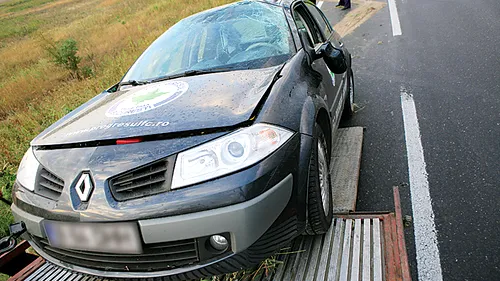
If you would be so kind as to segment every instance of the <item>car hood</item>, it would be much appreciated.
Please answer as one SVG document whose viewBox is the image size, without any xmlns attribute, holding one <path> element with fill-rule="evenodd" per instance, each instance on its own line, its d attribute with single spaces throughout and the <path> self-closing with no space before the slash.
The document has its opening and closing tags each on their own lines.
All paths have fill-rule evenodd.
<svg viewBox="0 0 500 281">
<path fill-rule="evenodd" d="M 253 70 L 245 70 L 207 74 L 180 78 L 139 86 L 132 87 L 112 93 L 104 92 L 89 101 L 48 128 L 32 141 L 32 145 L 38 146 L 83 143 L 94 141 L 122 139 L 134 137 L 152 135 L 218 128 L 233 126 L 250 119 L 252 113 L 271 85 L 276 74 L 282 66 L 274 66 L 269 68 Z"/>
</svg>

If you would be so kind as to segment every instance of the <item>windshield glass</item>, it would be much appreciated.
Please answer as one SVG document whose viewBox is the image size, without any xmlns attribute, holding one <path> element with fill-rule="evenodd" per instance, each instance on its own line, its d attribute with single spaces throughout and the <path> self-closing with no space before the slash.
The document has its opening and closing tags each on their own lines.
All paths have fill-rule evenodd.
<svg viewBox="0 0 500 281">
<path fill-rule="evenodd" d="M 217 68 L 238 69 L 251 69 L 268 67 L 278 65 L 289 59 L 293 48 L 292 41 L 284 13 L 281 7 L 259 2 L 240 2 L 221 8 L 207 11 L 184 19 L 173 26 L 155 41 L 139 58 L 124 77 L 123 81 L 134 80 L 148 80 L 192 70 L 204 70 Z"/>
</svg>

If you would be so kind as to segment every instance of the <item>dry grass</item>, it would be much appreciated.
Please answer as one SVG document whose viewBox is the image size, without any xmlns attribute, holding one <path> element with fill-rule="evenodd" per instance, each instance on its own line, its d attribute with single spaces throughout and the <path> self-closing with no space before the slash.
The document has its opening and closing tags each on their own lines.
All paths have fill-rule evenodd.
<svg viewBox="0 0 500 281">
<path fill-rule="evenodd" d="M 118 81 L 132 63 L 149 44 L 170 26 L 188 15 L 216 6 L 228 3 L 235 0 L 63 0 L 56 1 L 40 0 L 11 0 L 0 3 L 0 186 L 7 195 L 13 181 L 18 164 L 31 140 L 45 128 L 84 102 Z M 91 68 L 96 75 L 86 80 L 73 80 L 67 71 L 54 65 L 45 49 L 48 42 L 53 42 L 73 37 L 78 42 L 79 52 L 83 65 Z M 6 225 L 11 218 L 7 215 L 4 220 L 0 220 L 0 236 L 6 233 Z M 5 215 L 1 208 L 0 214 Z"/>
</svg>

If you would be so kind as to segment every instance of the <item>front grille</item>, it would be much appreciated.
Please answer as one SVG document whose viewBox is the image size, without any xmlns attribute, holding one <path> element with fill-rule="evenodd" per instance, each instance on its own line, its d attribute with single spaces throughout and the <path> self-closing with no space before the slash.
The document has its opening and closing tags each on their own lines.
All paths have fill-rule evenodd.
<svg viewBox="0 0 500 281">
<path fill-rule="evenodd" d="M 113 271 L 133 271 L 137 272 L 144 271 L 151 271 L 166 270 L 189 265 L 199 262 L 199 257 L 197 243 L 196 239 L 190 239 L 154 244 L 149 244 L 144 247 L 142 254 L 115 254 L 91 252 L 87 251 L 63 249 L 50 246 L 46 239 L 41 239 L 36 237 L 32 237 L 34 242 L 47 254 L 54 257 L 59 260 L 72 264 L 94 269 Z"/>
<path fill-rule="evenodd" d="M 36 186 L 36 193 L 54 200 L 58 199 L 61 194 L 64 187 L 64 181 L 44 168 L 42 168 L 39 173 L 38 182 Z"/>
<path fill-rule="evenodd" d="M 170 170 L 169 161 L 163 161 L 154 163 L 126 173 L 118 176 L 110 181 L 110 185 L 113 196 L 120 201 L 143 197 L 167 191 L 170 185 Z"/>
</svg>

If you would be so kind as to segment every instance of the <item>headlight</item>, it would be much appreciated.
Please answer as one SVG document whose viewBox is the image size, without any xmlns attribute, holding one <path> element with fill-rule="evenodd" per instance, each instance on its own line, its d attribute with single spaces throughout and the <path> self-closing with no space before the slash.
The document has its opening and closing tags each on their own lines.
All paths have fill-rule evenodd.
<svg viewBox="0 0 500 281">
<path fill-rule="evenodd" d="M 290 131 L 276 126 L 265 124 L 257 124 L 247 128 L 241 129 L 235 132 L 215 140 L 183 152 L 178 155 L 175 165 L 171 189 L 174 189 L 215 178 L 241 169 L 252 165 L 263 159 L 272 153 L 284 144 L 294 134 Z"/>
<path fill-rule="evenodd" d="M 34 155 L 31 146 L 24 156 L 20 164 L 17 174 L 17 181 L 25 188 L 31 191 L 34 191 L 36 177 L 39 166 L 39 164 Z"/>
</svg>

